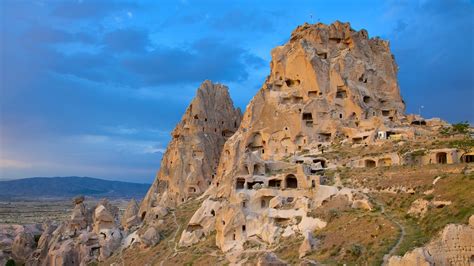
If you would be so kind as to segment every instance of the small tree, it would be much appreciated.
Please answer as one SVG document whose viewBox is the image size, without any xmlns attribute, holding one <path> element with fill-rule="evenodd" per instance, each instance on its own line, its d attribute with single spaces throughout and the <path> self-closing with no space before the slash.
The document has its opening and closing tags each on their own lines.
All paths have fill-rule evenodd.
<svg viewBox="0 0 474 266">
<path fill-rule="evenodd" d="M 461 134 L 465 135 L 469 134 L 469 127 L 470 127 L 468 122 L 466 121 L 458 123 L 452 125 L 452 130 L 454 134 Z"/>
<path fill-rule="evenodd" d="M 461 122 L 454 124 L 453 124 L 449 127 L 442 127 L 439 131 L 439 133 L 446 136 L 453 135 L 461 134 L 462 135 L 468 135 L 470 126 L 468 122 L 466 121 L 462 122 Z"/>
</svg>

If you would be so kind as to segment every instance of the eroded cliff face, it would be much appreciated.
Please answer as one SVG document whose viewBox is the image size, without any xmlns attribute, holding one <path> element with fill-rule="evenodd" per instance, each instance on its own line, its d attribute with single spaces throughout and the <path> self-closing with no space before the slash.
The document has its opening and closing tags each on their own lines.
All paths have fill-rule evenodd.
<svg viewBox="0 0 474 266">
<path fill-rule="evenodd" d="M 215 229 L 217 233 L 216 243 L 224 251 L 243 248 L 243 244 L 251 237 L 255 236 L 270 244 L 275 242 L 285 230 L 290 235 L 296 232 L 307 235 L 306 231 L 324 227 L 326 222 L 308 216 L 309 211 L 318 206 L 326 198 L 336 195 L 343 195 L 356 206 L 363 206 L 370 209 L 365 197 L 349 189 L 341 191 L 334 187 L 321 186 L 321 169 L 328 167 L 329 162 L 323 158 L 324 149 L 334 143 L 355 142 L 359 140 L 366 142 L 375 141 L 375 132 L 397 127 L 406 121 L 404 103 L 401 97 L 397 80 L 397 66 L 390 51 L 388 42 L 375 38 L 369 39 L 366 30 L 354 31 L 348 23 L 336 22 L 330 25 L 320 24 L 299 26 L 293 33 L 288 43 L 272 50 L 271 72 L 260 90 L 248 106 L 239 129 L 225 144 L 215 179 L 208 193 L 209 198 L 191 221 L 180 242 L 184 245 L 195 243 L 197 239 Z M 311 154 L 311 165 L 304 165 L 295 156 L 305 154 Z M 209 228 L 207 220 L 214 220 L 215 228 Z"/>
<path fill-rule="evenodd" d="M 332 141 L 350 141 L 374 137 L 363 132 L 387 129 L 399 125 L 404 118 L 405 106 L 401 98 L 397 78 L 397 66 L 390 51 L 388 42 L 375 38 L 369 39 L 366 30 L 353 31 L 348 23 L 336 22 L 330 25 L 321 24 L 300 26 L 292 33 L 290 41 L 283 46 L 277 47 L 272 52 L 271 73 L 262 88 L 250 103 L 245 113 L 241 126 L 233 138 L 226 143 L 217 178 L 215 182 L 220 184 L 220 194 L 228 196 L 237 174 L 251 174 L 250 169 L 263 172 L 263 165 L 255 168 L 245 163 L 246 157 L 253 156 L 263 160 L 281 160 L 295 153 L 323 146 Z"/>
<path fill-rule="evenodd" d="M 180 122 L 172 132 L 172 138 L 163 157 L 160 169 L 154 182 L 140 206 L 140 213 L 142 220 L 148 216 L 154 219 L 163 208 L 176 206 L 183 203 L 189 198 L 199 195 L 205 191 L 211 183 L 216 174 L 217 167 L 224 143 L 239 127 L 241 119 L 240 109 L 234 107 L 226 86 L 218 84 L 214 84 L 210 81 L 204 81 L 198 89 L 196 96 L 187 109 Z"/>
</svg>

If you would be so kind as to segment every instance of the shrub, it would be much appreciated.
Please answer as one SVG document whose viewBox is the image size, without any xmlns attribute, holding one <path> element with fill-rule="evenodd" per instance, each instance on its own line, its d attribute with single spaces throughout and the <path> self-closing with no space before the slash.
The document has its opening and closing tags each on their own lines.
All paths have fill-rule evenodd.
<svg viewBox="0 0 474 266">
<path fill-rule="evenodd" d="M 353 244 L 351 247 L 350 251 L 353 256 L 358 257 L 362 254 L 363 247 L 361 245 L 357 244 Z"/>
<path fill-rule="evenodd" d="M 329 220 L 333 220 L 335 218 L 339 217 L 339 213 L 340 214 L 338 210 L 337 209 L 333 209 L 333 208 L 329 210 Z"/>
<path fill-rule="evenodd" d="M 430 201 L 433 199 L 434 199 L 434 195 L 433 194 L 429 194 L 425 196 L 424 195 L 424 199 Z"/>
<path fill-rule="evenodd" d="M 454 133 L 461 134 L 468 134 L 469 132 L 469 123 L 467 121 L 463 121 L 465 122 L 462 122 L 455 124 L 452 125 L 452 130 Z"/>
<path fill-rule="evenodd" d="M 454 124 L 452 124 L 451 127 L 442 127 L 439 131 L 440 134 L 446 136 L 459 134 L 464 135 L 468 135 L 469 133 L 469 123 L 466 121 L 462 122 L 461 122 Z"/>
<path fill-rule="evenodd" d="M 15 266 L 16 264 L 14 260 L 13 259 L 9 259 L 6 263 L 5 266 Z"/>
</svg>

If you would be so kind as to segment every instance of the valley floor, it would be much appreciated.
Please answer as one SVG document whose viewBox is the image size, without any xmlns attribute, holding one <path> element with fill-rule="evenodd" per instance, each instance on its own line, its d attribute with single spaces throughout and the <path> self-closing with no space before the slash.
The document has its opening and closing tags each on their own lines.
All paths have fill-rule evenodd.
<svg viewBox="0 0 474 266">
<path fill-rule="evenodd" d="M 0 224 L 36 224 L 48 221 L 63 221 L 69 218 L 74 205 L 71 201 L 71 199 L 37 199 L 35 200 L 30 200 L 0 201 Z M 111 199 L 110 201 L 113 205 L 118 207 L 122 212 L 128 203 L 128 199 Z M 85 203 L 89 206 L 95 206 L 100 199 L 88 199 Z"/>
</svg>

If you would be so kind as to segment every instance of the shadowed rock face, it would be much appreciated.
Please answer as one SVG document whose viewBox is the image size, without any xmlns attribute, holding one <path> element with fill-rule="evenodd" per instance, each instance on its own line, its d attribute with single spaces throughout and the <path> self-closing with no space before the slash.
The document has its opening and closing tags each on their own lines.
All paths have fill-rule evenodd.
<svg viewBox="0 0 474 266">
<path fill-rule="evenodd" d="M 223 146 L 226 140 L 234 134 L 240 124 L 241 116 L 240 110 L 235 108 L 229 95 L 227 87 L 219 84 L 214 84 L 210 81 L 204 81 L 198 89 L 196 96 L 187 109 L 180 122 L 172 132 L 172 139 L 163 157 L 160 169 L 155 180 L 143 201 L 140 207 L 140 215 L 143 220 L 146 216 L 155 218 L 154 207 L 160 207 L 176 206 L 185 202 L 188 198 L 199 195 L 207 189 L 216 174 L 216 170 Z"/>
</svg>

